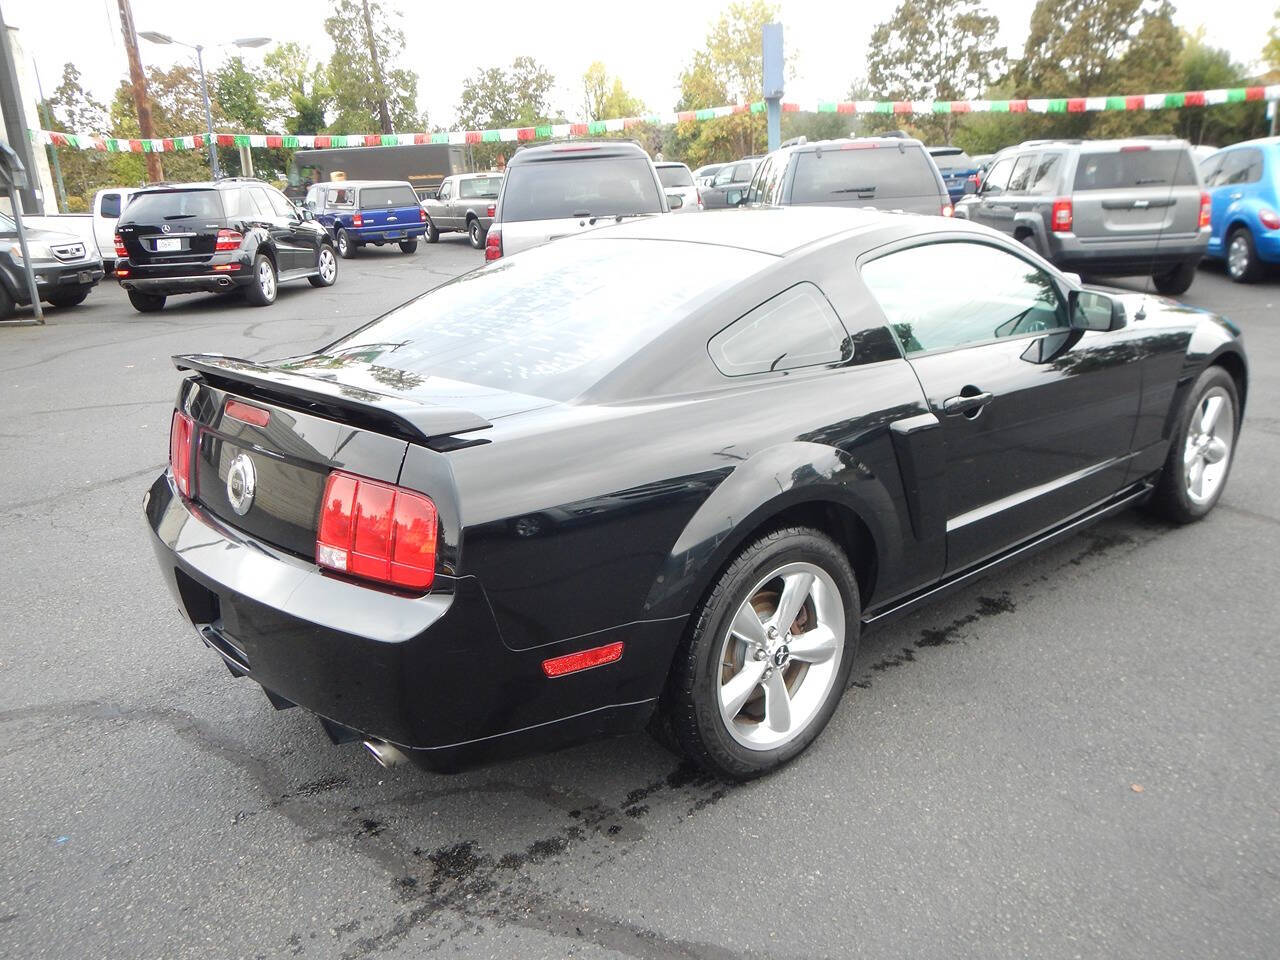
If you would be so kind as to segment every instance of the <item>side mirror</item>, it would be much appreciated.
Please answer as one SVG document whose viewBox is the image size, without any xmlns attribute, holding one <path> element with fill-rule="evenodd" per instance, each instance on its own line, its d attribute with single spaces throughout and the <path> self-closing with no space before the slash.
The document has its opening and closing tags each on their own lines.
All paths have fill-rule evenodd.
<svg viewBox="0 0 1280 960">
<path fill-rule="evenodd" d="M 667 197 L 670 209 L 675 210 L 680 209 L 683 205 L 683 200 L 681 196 L 672 194 L 668 194 Z"/>
<path fill-rule="evenodd" d="M 1118 299 L 1092 291 L 1072 289 L 1068 296 L 1068 305 L 1071 329 L 1090 331 L 1112 331 L 1122 329 L 1126 321 L 1124 306 Z"/>
</svg>

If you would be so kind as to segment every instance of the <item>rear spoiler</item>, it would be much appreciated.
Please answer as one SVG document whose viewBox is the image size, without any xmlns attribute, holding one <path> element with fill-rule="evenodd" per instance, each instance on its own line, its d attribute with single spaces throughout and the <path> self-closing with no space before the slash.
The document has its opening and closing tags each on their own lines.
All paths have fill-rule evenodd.
<svg viewBox="0 0 1280 960">
<path fill-rule="evenodd" d="M 436 438 L 490 428 L 491 422 L 471 411 L 412 400 L 403 396 L 384 394 L 330 380 L 292 372 L 246 360 L 216 354 L 174 355 L 172 359 L 178 370 L 198 373 L 212 384 L 263 400 L 301 409 L 425 445 Z"/>
</svg>

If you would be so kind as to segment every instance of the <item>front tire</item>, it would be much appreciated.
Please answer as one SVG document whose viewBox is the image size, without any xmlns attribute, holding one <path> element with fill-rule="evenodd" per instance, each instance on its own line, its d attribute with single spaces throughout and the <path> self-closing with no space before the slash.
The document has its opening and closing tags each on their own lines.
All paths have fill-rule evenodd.
<svg viewBox="0 0 1280 960">
<path fill-rule="evenodd" d="M 433 244 L 438 242 L 439 238 L 439 232 L 432 221 L 428 218 L 425 236 L 427 243 Z"/>
<path fill-rule="evenodd" d="M 157 312 L 164 308 L 166 301 L 166 296 L 146 293 L 134 290 L 129 290 L 128 295 L 131 304 L 137 311 L 142 313 Z"/>
<path fill-rule="evenodd" d="M 677 655 L 661 706 L 664 721 L 682 751 L 709 772 L 730 780 L 746 780 L 774 770 L 806 749 L 829 721 L 847 684 L 859 633 L 860 600 L 855 576 L 843 550 L 824 534 L 806 527 L 787 527 L 765 534 L 743 548 L 722 573 L 701 606 Z"/>
<path fill-rule="evenodd" d="M 403 254 L 412 254 L 417 251 L 418 244 L 417 239 L 402 241 L 399 244 L 399 248 Z"/>
<path fill-rule="evenodd" d="M 1187 261 L 1165 274 L 1155 275 L 1153 279 L 1156 290 L 1162 294 L 1171 295 L 1179 295 L 1186 292 L 1191 286 L 1195 278 L 1197 263 Z"/>
<path fill-rule="evenodd" d="M 1219 500 L 1228 478 L 1240 423 L 1240 408 L 1237 386 L 1232 376 L 1223 367 L 1211 366 L 1202 373 L 1185 398 L 1177 420 L 1165 465 L 1149 505 L 1153 512 L 1175 523 L 1186 524 L 1200 519 L 1209 513 Z"/>
<path fill-rule="evenodd" d="M 477 218 L 472 218 L 468 224 L 468 234 L 471 246 L 475 249 L 480 250 L 484 249 L 485 241 L 485 231 Z"/>
<path fill-rule="evenodd" d="M 253 281 L 246 289 L 246 299 L 252 306 L 265 306 L 273 304 L 276 300 L 278 288 L 278 278 L 274 264 L 269 257 L 260 253 L 255 257 L 253 267 Z"/>
<path fill-rule="evenodd" d="M 71 290 L 59 291 L 49 296 L 48 300 L 54 307 L 65 308 L 74 307 L 84 302 L 92 290 L 92 286 L 84 285 Z"/>
<path fill-rule="evenodd" d="M 336 236 L 337 251 L 340 256 L 345 259 L 349 259 L 355 256 L 356 246 L 354 242 L 345 229 L 339 229 Z"/>
<path fill-rule="evenodd" d="M 1236 228 L 1228 238 L 1226 248 L 1226 266 L 1229 279 L 1239 283 L 1252 283 L 1262 278 L 1263 266 L 1258 257 L 1252 235 L 1248 228 L 1242 226 Z"/>
<path fill-rule="evenodd" d="M 321 246 L 318 256 L 317 267 L 317 274 L 308 278 L 311 285 L 318 288 L 331 286 L 336 282 L 337 272 L 337 262 L 334 249 L 326 243 Z"/>
</svg>

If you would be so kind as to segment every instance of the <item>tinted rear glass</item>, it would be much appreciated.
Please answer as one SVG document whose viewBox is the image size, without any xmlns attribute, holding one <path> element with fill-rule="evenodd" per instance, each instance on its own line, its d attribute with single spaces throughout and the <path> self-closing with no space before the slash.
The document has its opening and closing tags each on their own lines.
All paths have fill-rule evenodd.
<svg viewBox="0 0 1280 960">
<path fill-rule="evenodd" d="M 657 167 L 659 179 L 664 188 L 677 188 L 693 186 L 692 174 L 685 166 L 674 166 L 672 167 Z"/>
<path fill-rule="evenodd" d="M 459 181 L 459 197 L 464 198 L 474 198 L 497 199 L 501 187 L 502 177 L 496 177 L 463 179 Z"/>
<path fill-rule="evenodd" d="M 977 164 L 964 152 L 933 155 L 934 161 L 940 171 L 945 175 L 952 171 L 971 170 L 976 168 Z"/>
<path fill-rule="evenodd" d="M 648 160 L 641 157 L 608 158 L 538 161 L 514 166 L 508 169 L 500 219 L 507 222 L 569 218 L 580 215 L 595 216 L 662 212 L 661 202 Z"/>
<path fill-rule="evenodd" d="M 342 356 L 407 372 L 412 377 L 435 376 L 565 401 L 582 392 L 678 321 L 695 301 L 715 290 L 735 284 L 776 259 L 756 252 L 706 244 L 594 238 L 546 244 L 446 283 L 408 303 L 325 349 L 325 357 Z M 305 362 L 326 370 L 334 365 L 324 357 Z"/>
<path fill-rule="evenodd" d="M 1148 187 L 1193 186 L 1196 182 L 1193 160 L 1186 149 L 1138 149 L 1113 151 L 1102 153 L 1084 153 L 1079 157 L 1074 184 L 1075 191 Z"/>
<path fill-rule="evenodd" d="M 361 189 L 359 196 L 359 205 L 364 208 L 380 208 L 414 206 L 418 204 L 417 195 L 408 184 L 402 186 L 372 187 Z"/>
<path fill-rule="evenodd" d="M 171 191 L 137 194 L 124 210 L 122 222 L 156 222 L 189 219 L 221 219 L 224 215 L 223 206 L 216 190 L 195 190 Z"/>
<path fill-rule="evenodd" d="M 907 148 L 901 152 L 895 147 L 839 149 L 803 152 L 798 155 L 791 198 L 792 203 L 817 202 L 836 199 L 883 199 L 940 195 L 940 190 L 931 161 L 922 148 Z"/>
</svg>

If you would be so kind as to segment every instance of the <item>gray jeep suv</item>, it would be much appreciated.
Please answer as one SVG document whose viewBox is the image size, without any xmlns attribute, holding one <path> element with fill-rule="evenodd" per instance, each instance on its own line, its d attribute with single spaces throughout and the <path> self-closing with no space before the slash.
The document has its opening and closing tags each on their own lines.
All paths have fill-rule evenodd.
<svg viewBox="0 0 1280 960">
<path fill-rule="evenodd" d="M 956 205 L 956 215 L 994 228 L 1016 238 L 1062 269 L 1098 276 L 1152 275 L 1156 289 L 1165 294 L 1183 294 L 1193 283 L 1196 265 L 1205 253 L 1209 237 L 1209 198 L 1185 140 L 1141 138 L 1103 141 L 1029 141 L 1003 151 L 995 157 L 976 194 L 966 196 Z"/>
</svg>

